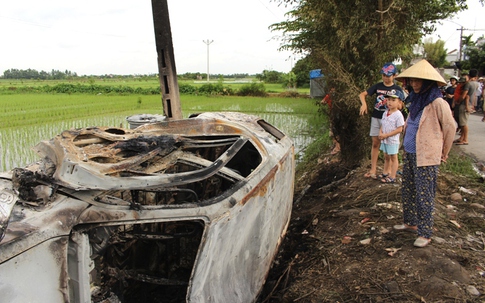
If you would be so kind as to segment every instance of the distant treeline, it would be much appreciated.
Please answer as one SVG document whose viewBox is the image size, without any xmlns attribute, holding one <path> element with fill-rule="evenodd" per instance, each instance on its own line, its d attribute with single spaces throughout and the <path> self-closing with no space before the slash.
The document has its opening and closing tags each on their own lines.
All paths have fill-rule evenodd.
<svg viewBox="0 0 485 303">
<path fill-rule="evenodd" d="M 108 74 L 102 75 L 80 76 L 75 72 L 67 70 L 63 72 L 58 70 L 51 70 L 51 72 L 41 71 L 40 72 L 34 69 L 28 69 L 24 70 L 20 69 L 10 69 L 3 72 L 3 74 L 0 78 L 7 79 L 30 80 L 66 80 L 78 78 L 97 78 L 101 79 L 116 78 L 120 79 L 125 78 L 137 78 L 141 79 L 152 78 L 156 78 L 158 74 L 134 75 L 118 75 Z M 211 79 L 241 79 L 253 77 L 261 81 L 268 83 L 283 83 L 288 82 L 288 74 L 271 70 L 263 70 L 261 74 L 250 75 L 246 73 L 229 74 L 225 75 L 221 74 L 210 74 Z M 180 80 L 204 80 L 208 77 L 206 73 L 197 73 L 190 72 L 177 75 Z"/>
<path fill-rule="evenodd" d="M 51 80 L 59 80 L 68 79 L 73 77 L 77 77 L 77 73 L 67 70 L 63 72 L 58 70 L 54 70 L 54 69 L 50 72 L 42 71 L 38 72 L 37 70 L 31 69 L 24 70 L 16 69 L 10 69 L 3 72 L 3 78 L 8 79 L 28 79 Z"/>
<path fill-rule="evenodd" d="M 20 69 L 7 69 L 0 78 L 7 79 L 42 80 L 62 80 L 83 77 L 110 78 L 147 77 L 157 77 L 157 74 L 137 75 L 118 75 L 108 74 L 102 75 L 80 76 L 75 72 L 67 70 L 63 72 L 58 70 L 51 70 L 51 72 L 41 71 L 40 72 L 34 69 L 28 69 L 24 70 Z M 246 73 L 241 73 L 237 74 L 230 74 L 226 75 L 218 74 L 210 74 L 211 78 L 215 79 L 222 78 L 243 79 L 254 75 L 250 75 Z M 185 73 L 177 76 L 181 79 L 190 80 L 205 80 L 207 75 L 204 73 Z"/>
<path fill-rule="evenodd" d="M 0 88 L 0 94 L 36 93 L 52 93 L 75 94 L 106 94 L 111 95 L 116 94 L 125 95 L 129 94 L 152 95 L 160 94 L 160 87 L 143 88 L 139 87 L 133 87 L 122 85 L 114 86 L 90 84 L 79 84 L 61 83 L 54 85 L 32 86 L 13 86 Z M 210 83 L 199 86 L 195 86 L 187 84 L 179 84 L 179 91 L 181 94 L 204 95 L 227 95 L 250 96 L 267 96 L 265 87 L 263 83 L 252 83 L 244 84 L 236 90 L 224 85 L 220 82 L 215 84 Z"/>
</svg>

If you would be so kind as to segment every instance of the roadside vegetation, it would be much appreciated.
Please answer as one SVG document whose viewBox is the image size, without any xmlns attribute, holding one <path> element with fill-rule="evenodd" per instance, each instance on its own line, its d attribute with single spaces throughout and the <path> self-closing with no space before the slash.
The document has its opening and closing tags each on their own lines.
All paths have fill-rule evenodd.
<svg viewBox="0 0 485 303">
<path fill-rule="evenodd" d="M 107 80 L 102 78 L 98 78 L 93 81 L 83 79 L 69 80 L 26 80 L 0 79 L 0 94 L 51 93 L 76 94 L 100 94 L 123 95 L 129 94 L 160 95 L 160 85 L 157 77 L 152 77 L 143 81 L 139 81 L 135 78 L 119 80 Z M 181 94 L 204 95 L 221 95 L 244 96 L 266 96 L 269 94 L 282 94 L 289 90 L 287 87 L 283 87 L 280 83 L 268 83 L 262 82 L 254 78 L 251 78 L 244 81 L 223 80 L 207 82 L 197 82 L 185 80 L 179 82 L 179 90 Z M 309 88 L 292 89 L 293 95 L 308 95 Z"/>
</svg>

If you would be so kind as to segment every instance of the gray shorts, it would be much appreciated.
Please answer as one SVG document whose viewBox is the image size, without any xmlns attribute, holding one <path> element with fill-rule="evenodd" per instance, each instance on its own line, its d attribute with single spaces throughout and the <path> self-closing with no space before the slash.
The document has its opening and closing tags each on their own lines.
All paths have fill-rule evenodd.
<svg viewBox="0 0 485 303">
<path fill-rule="evenodd" d="M 371 137 L 376 137 L 380 134 L 379 133 L 381 126 L 381 119 L 376 118 L 372 117 L 371 119 L 370 134 Z"/>
<path fill-rule="evenodd" d="M 459 106 L 459 112 L 458 121 L 459 126 L 465 126 L 468 124 L 468 120 L 470 113 L 468 112 L 466 112 L 466 107 L 464 103 L 462 102 Z"/>
</svg>

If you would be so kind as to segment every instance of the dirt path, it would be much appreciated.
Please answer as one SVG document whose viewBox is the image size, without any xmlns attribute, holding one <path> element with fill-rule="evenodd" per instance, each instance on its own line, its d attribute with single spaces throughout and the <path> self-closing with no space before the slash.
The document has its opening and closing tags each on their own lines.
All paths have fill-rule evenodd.
<svg viewBox="0 0 485 303">
<path fill-rule="evenodd" d="M 351 172 L 343 179 L 329 185 L 324 180 L 339 179 L 341 171 L 336 160 L 328 157 L 322 159 L 320 166 L 298 178 L 295 194 L 295 203 L 291 223 L 280 253 L 268 278 L 267 284 L 259 302 L 485 302 L 485 186 L 478 180 L 473 180 L 441 174 L 436 201 L 435 226 L 432 244 L 424 248 L 414 248 L 415 233 L 393 231 L 392 226 L 402 222 L 400 184 L 382 184 L 375 180 L 363 178 L 366 166 Z M 475 194 L 466 194 L 459 191 L 459 185 L 472 190 Z"/>
</svg>

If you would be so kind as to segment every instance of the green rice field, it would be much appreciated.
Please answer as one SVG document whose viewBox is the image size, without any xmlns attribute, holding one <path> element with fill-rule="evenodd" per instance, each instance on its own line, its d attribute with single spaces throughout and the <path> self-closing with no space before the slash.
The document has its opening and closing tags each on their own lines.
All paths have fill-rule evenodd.
<svg viewBox="0 0 485 303">
<path fill-rule="evenodd" d="M 129 127 L 126 117 L 137 114 L 163 114 L 161 97 L 156 95 L 129 95 L 47 94 L 9 94 L 0 96 L 0 169 L 3 171 L 22 166 L 37 160 L 37 156 L 30 148 L 42 140 L 48 140 L 66 129 L 93 126 Z M 231 111 L 242 112 L 256 115 L 279 128 L 290 136 L 294 141 L 297 152 L 301 152 L 313 140 L 317 133 L 322 133 L 326 123 L 324 116 L 318 115 L 315 101 L 309 98 L 249 97 L 181 95 L 182 112 L 185 118 L 193 113 L 209 111 Z"/>
</svg>

